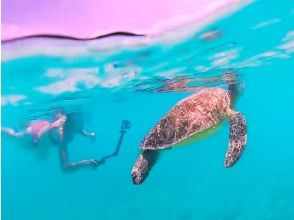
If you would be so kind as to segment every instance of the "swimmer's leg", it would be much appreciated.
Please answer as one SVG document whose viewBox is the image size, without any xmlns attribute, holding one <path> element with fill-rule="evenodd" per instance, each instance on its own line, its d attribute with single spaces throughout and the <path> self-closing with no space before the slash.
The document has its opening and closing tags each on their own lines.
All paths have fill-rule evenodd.
<svg viewBox="0 0 294 220">
<path fill-rule="evenodd" d="M 59 151 L 60 157 L 61 165 L 64 171 L 69 171 L 74 170 L 78 168 L 85 167 L 89 166 L 93 168 L 98 168 L 96 167 L 100 164 L 99 163 L 97 160 L 93 159 L 83 160 L 76 162 L 70 162 L 69 159 L 68 154 L 67 147 L 65 144 L 61 144 L 59 147 Z"/>
<path fill-rule="evenodd" d="M 23 130 L 25 131 L 20 131 L 18 132 L 11 128 L 7 128 L 3 127 L 5 128 L 1 128 L 1 131 L 11 136 L 18 137 L 22 137 L 26 134 L 27 134 L 31 133 L 29 131 L 29 129 Z"/>
<path fill-rule="evenodd" d="M 18 132 L 11 128 L 4 128 L 0 129 L 3 130 L 1 131 L 11 136 L 19 138 L 24 137 L 22 136 L 29 134 L 27 135 L 32 135 L 34 145 L 35 144 L 39 143 L 38 142 L 38 136 L 32 133 L 32 128 L 30 127 L 29 126 L 26 130 L 22 131 L 20 131 Z"/>
</svg>

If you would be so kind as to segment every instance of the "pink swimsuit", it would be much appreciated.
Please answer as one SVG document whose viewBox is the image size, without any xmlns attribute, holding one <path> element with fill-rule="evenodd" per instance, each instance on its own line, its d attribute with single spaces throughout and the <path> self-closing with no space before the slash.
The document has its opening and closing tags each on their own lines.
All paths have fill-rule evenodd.
<svg viewBox="0 0 294 220">
<path fill-rule="evenodd" d="M 50 126 L 51 123 L 47 121 L 43 120 L 39 120 L 37 121 L 31 122 L 29 126 L 30 126 L 32 130 L 31 129 L 31 133 L 34 138 L 38 138 L 38 135 L 40 131 L 44 128 L 48 126 Z"/>
</svg>

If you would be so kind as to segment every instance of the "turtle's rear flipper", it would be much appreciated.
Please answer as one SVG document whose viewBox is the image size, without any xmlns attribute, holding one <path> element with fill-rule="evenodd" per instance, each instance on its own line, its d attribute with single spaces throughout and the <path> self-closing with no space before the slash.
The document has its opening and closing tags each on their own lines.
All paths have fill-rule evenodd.
<svg viewBox="0 0 294 220">
<path fill-rule="evenodd" d="M 134 166 L 133 167 L 131 174 L 132 178 L 134 184 L 140 184 L 144 181 L 155 162 L 157 157 L 157 152 L 152 150 L 146 150 L 140 154 Z"/>
<path fill-rule="evenodd" d="M 229 143 L 229 147 L 226 156 L 224 164 L 226 168 L 233 166 L 239 158 L 241 155 L 245 147 L 247 139 L 247 129 L 245 117 L 240 113 L 236 111 L 230 119 L 230 128 Z"/>
</svg>

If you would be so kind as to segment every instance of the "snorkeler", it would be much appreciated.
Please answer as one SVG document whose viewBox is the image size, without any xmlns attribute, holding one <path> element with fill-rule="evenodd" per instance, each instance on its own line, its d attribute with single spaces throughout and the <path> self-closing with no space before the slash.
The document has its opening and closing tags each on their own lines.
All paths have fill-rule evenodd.
<svg viewBox="0 0 294 220">
<path fill-rule="evenodd" d="M 37 144 L 38 142 L 44 135 L 49 134 L 50 140 L 54 143 L 58 145 L 61 164 L 63 171 L 75 170 L 77 168 L 88 166 L 95 168 L 97 168 L 99 164 L 103 164 L 108 157 L 116 156 L 117 154 L 109 156 L 104 157 L 100 160 L 92 159 L 87 159 L 76 162 L 70 162 L 67 149 L 67 144 L 72 141 L 72 140 L 76 134 L 79 134 L 89 138 L 94 139 L 96 134 L 93 132 L 87 132 L 83 127 L 83 119 L 81 114 L 77 113 L 72 113 L 64 114 L 58 111 L 54 118 L 51 122 L 46 120 L 38 120 L 30 122 L 25 130 L 18 132 L 11 128 L 2 128 L 2 131 L 11 136 L 18 137 L 22 137 L 27 134 L 33 138 L 33 143 Z M 122 134 L 120 138 L 116 149 L 117 153 L 120 147 L 123 135 L 130 126 L 129 122 L 124 120 L 122 123 L 122 128 L 121 130 Z M 57 137 L 53 134 L 57 134 Z"/>
</svg>

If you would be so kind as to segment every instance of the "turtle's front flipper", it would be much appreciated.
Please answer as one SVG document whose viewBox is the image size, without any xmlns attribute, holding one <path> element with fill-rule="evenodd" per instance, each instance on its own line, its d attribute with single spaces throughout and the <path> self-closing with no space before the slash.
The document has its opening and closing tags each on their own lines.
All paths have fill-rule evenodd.
<svg viewBox="0 0 294 220">
<path fill-rule="evenodd" d="M 247 139 L 247 129 L 245 117 L 240 113 L 238 112 L 233 112 L 233 113 L 230 119 L 230 127 L 229 146 L 228 151 L 227 151 L 224 165 L 228 168 L 229 167 L 233 166 L 239 158 L 243 151 L 245 147 Z"/>
<path fill-rule="evenodd" d="M 132 178 L 134 184 L 140 184 L 144 181 L 155 162 L 157 157 L 157 152 L 153 150 L 144 150 L 139 156 L 134 166 L 133 167 L 131 174 Z"/>
</svg>

